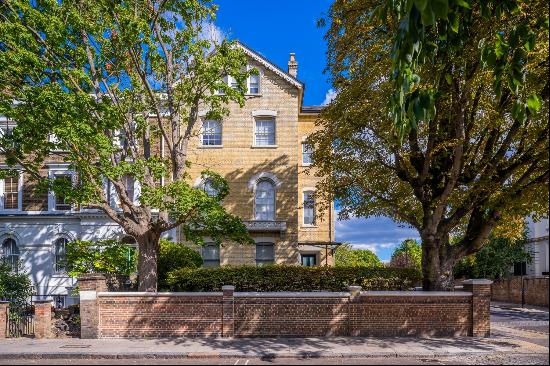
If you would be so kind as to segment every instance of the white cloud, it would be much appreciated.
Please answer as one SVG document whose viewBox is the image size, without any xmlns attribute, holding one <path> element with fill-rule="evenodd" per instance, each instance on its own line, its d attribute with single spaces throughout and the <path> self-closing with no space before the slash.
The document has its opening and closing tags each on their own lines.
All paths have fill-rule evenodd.
<svg viewBox="0 0 550 366">
<path fill-rule="evenodd" d="M 418 239 L 418 232 L 414 229 L 407 227 L 400 226 L 388 218 L 382 217 L 372 217 L 367 219 L 363 218 L 351 217 L 349 220 L 335 222 L 335 236 L 337 241 L 350 243 L 356 249 L 369 249 L 378 255 L 381 260 L 389 260 L 394 248 L 406 239 L 411 238 Z"/>
<path fill-rule="evenodd" d="M 330 89 L 326 94 L 324 101 L 323 100 L 322 105 L 327 105 L 331 103 L 336 97 L 339 94 L 334 89 Z"/>
<path fill-rule="evenodd" d="M 202 27 L 201 32 L 198 39 L 202 39 L 211 41 L 218 46 L 226 37 L 223 31 L 217 26 L 213 23 L 204 21 L 201 26 Z"/>
</svg>

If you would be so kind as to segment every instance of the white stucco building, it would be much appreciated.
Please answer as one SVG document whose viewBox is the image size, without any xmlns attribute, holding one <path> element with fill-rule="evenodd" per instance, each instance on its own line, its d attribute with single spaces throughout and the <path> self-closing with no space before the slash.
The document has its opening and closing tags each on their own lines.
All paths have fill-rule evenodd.
<svg viewBox="0 0 550 366">
<path fill-rule="evenodd" d="M 528 263 L 526 269 L 526 274 L 530 276 L 537 276 L 548 275 L 550 270 L 549 255 L 549 219 L 544 219 L 538 222 L 534 222 L 530 218 L 528 221 L 528 239 L 525 246 L 527 251 L 531 254 L 532 259 L 531 263 Z"/>
</svg>

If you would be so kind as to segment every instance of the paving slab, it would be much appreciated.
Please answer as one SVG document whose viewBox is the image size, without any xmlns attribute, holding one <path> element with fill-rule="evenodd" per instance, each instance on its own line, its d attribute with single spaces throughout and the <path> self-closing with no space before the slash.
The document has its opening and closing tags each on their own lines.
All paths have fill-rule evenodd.
<svg viewBox="0 0 550 366">
<path fill-rule="evenodd" d="M 35 359 L 78 358 L 180 358 L 245 357 L 282 358 L 309 357 L 427 357 L 473 355 L 503 353 L 548 353 L 548 348 L 519 340 L 507 339 L 458 337 L 454 338 L 370 338 L 334 337 L 330 338 L 284 338 L 228 339 L 217 338 L 195 339 L 103 339 L 99 340 L 61 339 L 38 340 L 32 339 L 8 339 L 0 341 L 0 359 L 12 359 L 16 358 Z"/>
</svg>

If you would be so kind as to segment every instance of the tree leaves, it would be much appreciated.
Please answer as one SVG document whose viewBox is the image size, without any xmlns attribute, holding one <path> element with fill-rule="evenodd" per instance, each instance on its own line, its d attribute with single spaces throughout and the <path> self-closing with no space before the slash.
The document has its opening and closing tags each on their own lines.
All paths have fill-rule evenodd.
<svg viewBox="0 0 550 366">
<path fill-rule="evenodd" d="M 537 37 L 535 31 L 549 22 L 547 16 L 537 21 L 537 26 L 522 20 L 507 22 L 514 25 L 511 29 L 498 25 L 498 19 L 505 17 L 509 19 L 516 17 L 521 20 L 521 10 L 529 6 L 518 0 L 509 0 L 502 2 L 487 0 L 476 2 L 461 0 L 418 0 L 403 2 L 387 0 L 373 13 L 380 16 L 371 18 L 375 22 L 384 23 L 387 18 L 381 18 L 380 14 L 390 14 L 400 25 L 399 30 L 395 32 L 392 41 L 392 57 L 393 65 L 390 76 L 394 82 L 394 94 L 390 100 L 389 110 L 393 117 L 398 134 L 402 138 L 410 128 L 416 128 L 418 120 L 408 114 L 406 104 L 414 103 L 412 93 L 422 81 L 413 80 L 411 76 L 417 74 L 416 69 L 436 57 L 453 57 L 454 52 L 460 52 L 461 44 L 467 42 L 476 16 L 482 21 L 491 23 L 491 27 L 497 29 L 492 40 L 486 39 L 482 47 L 481 61 L 485 67 L 492 70 L 494 77 L 493 88 L 498 99 L 505 88 L 509 88 L 514 95 L 522 94 L 529 54 L 536 48 Z M 439 40 L 438 47 L 426 47 L 434 38 Z M 438 85 L 431 85 L 424 88 L 433 88 L 433 93 L 437 92 Z M 520 113 L 516 110 L 515 115 L 522 116 L 526 111 Z M 507 80 L 507 85 L 503 85 L 503 80 Z M 496 16 L 497 24 L 493 23 Z"/>
</svg>

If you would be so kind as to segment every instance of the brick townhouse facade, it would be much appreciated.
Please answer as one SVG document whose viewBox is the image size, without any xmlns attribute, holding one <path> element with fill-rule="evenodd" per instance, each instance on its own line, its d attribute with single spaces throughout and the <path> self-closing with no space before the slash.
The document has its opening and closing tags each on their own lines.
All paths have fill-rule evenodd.
<svg viewBox="0 0 550 366">
<path fill-rule="evenodd" d="M 297 79 L 298 66 L 294 54 L 290 55 L 286 72 L 250 48 L 238 43 L 248 57 L 249 66 L 257 69 L 260 73 L 249 78 L 245 105 L 242 109 L 235 103 L 229 104 L 230 114 L 221 121 L 205 120 L 206 111 L 201 111 L 202 120 L 190 145 L 189 155 L 192 165 L 188 171 L 195 186 L 208 190 L 208 183 L 201 179 L 200 172 L 207 168 L 219 173 L 228 180 L 230 192 L 223 205 L 231 212 L 241 217 L 257 245 L 239 245 L 225 243 L 219 248 L 213 245 L 197 248 L 202 254 L 206 266 L 249 264 L 260 265 L 271 263 L 306 265 L 333 265 L 334 209 L 321 215 L 314 197 L 315 187 L 319 178 L 306 171 L 310 163 L 310 150 L 303 142 L 313 130 L 321 107 L 303 105 L 305 85 Z M 132 242 L 117 225 L 100 211 L 80 209 L 49 192 L 39 193 L 26 174 L 22 173 L 15 177 L 0 180 L 0 243 L 3 257 L 13 262 L 20 259 L 30 274 L 38 296 L 56 299 L 60 305 L 72 303 L 69 290 L 75 281 L 66 274 L 61 264 L 66 242 L 77 239 L 95 241 L 105 239 L 118 239 Z M 73 174 L 68 169 L 68 164 L 52 158 L 43 167 L 42 174 L 53 177 Z M 1 133 L 8 133 L 16 123 L 0 116 Z M 174 229 L 165 235 L 181 242 L 182 234 Z M 139 181 L 129 188 L 136 199 L 139 195 Z M 228 76 L 227 83 L 233 82 Z"/>
</svg>

